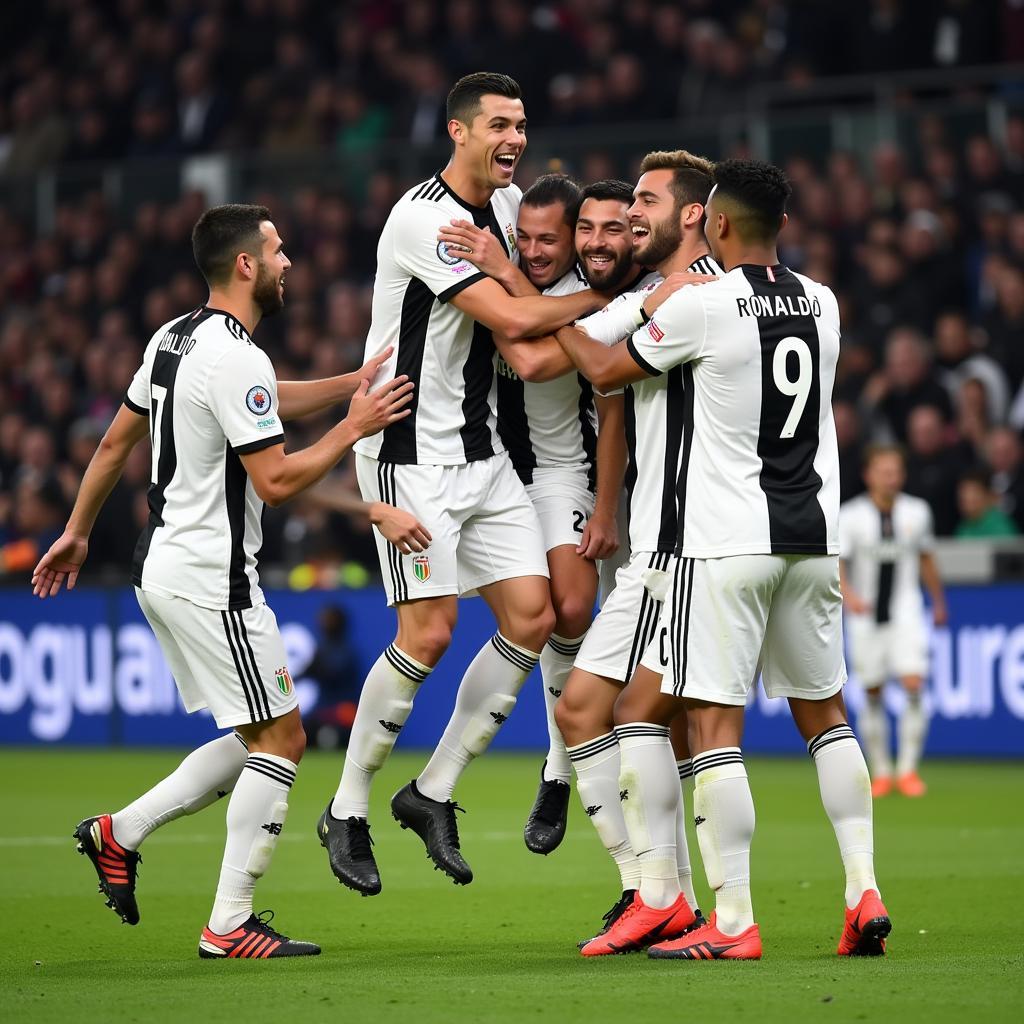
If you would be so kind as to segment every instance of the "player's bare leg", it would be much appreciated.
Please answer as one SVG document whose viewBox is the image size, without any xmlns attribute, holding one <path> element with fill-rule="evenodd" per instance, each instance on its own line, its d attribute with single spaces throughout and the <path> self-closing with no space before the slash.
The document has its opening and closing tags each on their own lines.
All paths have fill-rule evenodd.
<svg viewBox="0 0 1024 1024">
<path fill-rule="evenodd" d="M 677 874 L 681 891 L 686 895 L 698 917 L 700 916 L 693 886 L 693 877 L 687 835 L 687 823 L 691 816 L 687 808 L 691 808 L 694 788 L 692 762 L 689 748 L 688 723 L 684 707 L 674 717 L 670 726 L 670 738 L 680 784 L 680 801 L 678 807 L 676 827 L 677 831 L 676 857 L 677 861 Z"/>
<path fill-rule="evenodd" d="M 896 786 L 902 794 L 909 797 L 922 797 L 928 788 L 918 774 L 918 769 L 928 730 L 928 718 L 923 699 L 923 679 L 919 676 L 906 676 L 899 679 L 904 691 L 905 703 L 897 721 L 897 747 Z"/>
<path fill-rule="evenodd" d="M 216 897 L 208 926 L 203 930 L 198 952 L 201 958 L 263 958 L 320 954 L 319 945 L 291 940 L 270 927 L 268 919 L 253 914 L 253 895 L 256 883 L 269 867 L 287 815 L 289 792 L 305 747 L 305 739 L 298 707 L 265 723 L 240 725 L 236 727 L 248 746 L 248 755 L 227 807 L 227 837 Z"/>
<path fill-rule="evenodd" d="M 820 701 L 791 698 L 789 703 L 797 726 L 805 740 L 817 770 L 822 801 L 836 834 L 846 874 L 846 915 L 844 931 L 838 950 L 840 955 L 878 955 L 884 953 L 886 937 L 892 929 L 888 914 L 881 901 L 874 875 L 872 805 L 869 774 L 860 747 L 848 723 L 842 692 Z"/>
<path fill-rule="evenodd" d="M 457 781 L 470 761 L 484 752 L 515 706 L 519 689 L 535 665 L 555 623 L 546 576 L 520 576 L 480 587 L 480 595 L 488 602 L 499 627 L 470 664 L 460 684 L 453 713 L 435 751 L 420 776 L 395 794 L 391 804 L 393 815 L 404 827 L 413 829 L 424 842 L 435 867 L 445 872 L 458 884 L 469 884 L 473 873 L 461 855 L 455 812 L 462 809 L 451 800 Z"/>
<path fill-rule="evenodd" d="M 641 866 L 641 883 L 630 907 L 605 934 L 597 936 L 580 951 L 586 956 L 603 955 L 643 949 L 651 943 L 678 937 L 697 922 L 691 885 L 689 897 L 681 892 L 677 859 L 679 827 L 682 817 L 682 791 L 668 726 L 682 707 L 681 699 L 661 694 L 661 675 L 641 665 L 617 700 L 614 713 L 620 755 L 619 798 L 631 847 Z"/>
<path fill-rule="evenodd" d="M 592 618 L 598 583 L 598 575 L 595 563 L 579 555 L 573 545 L 561 545 L 548 551 L 547 556 L 551 578 L 550 589 L 555 618 L 554 630 L 542 652 L 540 661 L 550 747 L 542 770 L 539 789 L 524 830 L 524 839 L 531 852 L 548 854 L 558 847 L 564 837 L 570 793 L 571 766 L 563 739 L 555 719 L 555 705 L 564 689 L 574 661 Z"/>
<path fill-rule="evenodd" d="M 893 790 L 893 764 L 891 750 L 891 735 L 889 719 L 884 700 L 884 686 L 880 683 L 876 685 L 864 685 L 864 704 L 858 716 L 858 730 L 863 740 L 871 772 L 873 797 L 880 798 L 886 796 Z"/>
<path fill-rule="evenodd" d="M 318 823 L 317 831 L 322 845 L 327 849 L 332 871 L 341 882 L 366 896 L 381 892 L 380 875 L 372 852 L 368 818 L 368 801 L 373 778 L 386 761 L 411 711 L 415 694 L 448 647 L 457 617 L 457 599 L 451 595 L 399 603 L 396 607 L 398 627 L 395 641 L 383 652 L 369 672 L 360 695 L 338 791 Z"/>
</svg>

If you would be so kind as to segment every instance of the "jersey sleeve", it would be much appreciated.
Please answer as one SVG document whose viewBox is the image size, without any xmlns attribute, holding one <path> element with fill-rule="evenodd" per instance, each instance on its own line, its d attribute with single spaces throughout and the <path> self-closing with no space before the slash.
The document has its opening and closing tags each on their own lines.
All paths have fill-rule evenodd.
<svg viewBox="0 0 1024 1024">
<path fill-rule="evenodd" d="M 437 236 L 440 228 L 447 225 L 451 218 L 450 212 L 434 203 L 409 204 L 403 209 L 396 225 L 394 257 L 400 269 L 425 283 L 440 302 L 447 302 L 465 288 L 486 276 L 469 262 L 463 259 L 445 243 L 438 241 Z"/>
<path fill-rule="evenodd" d="M 640 319 L 639 312 L 647 293 L 631 292 L 616 297 L 606 307 L 576 322 L 576 326 L 586 332 L 588 336 L 609 347 L 628 337 L 635 329 Z"/>
<path fill-rule="evenodd" d="M 150 363 L 144 358 L 143 362 L 138 369 L 128 387 L 123 400 L 125 406 L 139 415 L 148 416 L 150 405 Z"/>
<path fill-rule="evenodd" d="M 653 377 L 675 366 L 699 358 L 703 351 L 706 333 L 706 317 L 703 303 L 699 294 L 699 287 L 690 286 L 680 289 L 667 299 L 648 323 L 635 331 L 626 343 L 630 353 L 641 368 Z"/>
<path fill-rule="evenodd" d="M 207 402 L 232 449 L 239 454 L 247 454 L 284 442 L 284 434 L 278 411 L 277 383 L 270 360 L 256 346 L 239 344 L 222 357 L 213 369 L 207 383 Z"/>
<path fill-rule="evenodd" d="M 935 542 L 933 516 L 930 506 L 924 501 L 922 511 L 922 516 L 921 531 L 918 545 L 920 554 L 929 554 L 933 552 L 935 547 Z"/>
</svg>

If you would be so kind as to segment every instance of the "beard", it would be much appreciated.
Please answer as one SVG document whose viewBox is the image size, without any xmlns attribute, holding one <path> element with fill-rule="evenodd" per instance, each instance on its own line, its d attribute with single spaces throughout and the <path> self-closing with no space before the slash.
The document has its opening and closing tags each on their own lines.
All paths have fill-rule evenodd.
<svg viewBox="0 0 1024 1024">
<path fill-rule="evenodd" d="M 611 264 L 603 271 L 596 273 L 589 269 L 584 260 L 582 263 L 588 283 L 595 290 L 607 293 L 616 291 L 628 275 L 633 267 L 633 257 L 631 251 L 616 256 Z"/>
<path fill-rule="evenodd" d="M 654 267 L 671 257 L 682 243 L 682 231 L 679 221 L 679 211 L 674 211 L 672 215 L 663 222 L 652 226 L 647 245 L 641 254 L 634 251 L 634 258 L 645 266 Z"/>
<path fill-rule="evenodd" d="M 260 310 L 263 316 L 270 316 L 277 313 L 282 309 L 284 304 L 279 285 L 279 279 L 272 276 L 267 270 L 265 265 L 261 260 L 253 290 L 253 300 Z"/>
</svg>

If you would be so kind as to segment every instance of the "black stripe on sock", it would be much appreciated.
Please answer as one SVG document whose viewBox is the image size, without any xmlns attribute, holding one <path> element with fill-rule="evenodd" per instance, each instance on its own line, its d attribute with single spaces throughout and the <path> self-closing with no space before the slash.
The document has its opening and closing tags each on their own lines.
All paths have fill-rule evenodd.
<svg viewBox="0 0 1024 1024">
<path fill-rule="evenodd" d="M 283 781 L 286 780 L 293 782 L 296 776 L 296 769 L 280 764 L 273 758 L 257 753 L 251 755 L 247 760 L 246 764 L 251 764 L 256 763 L 264 766 L 281 776 Z"/>
<path fill-rule="evenodd" d="M 537 663 L 539 655 L 528 656 L 525 652 L 513 646 L 500 635 L 496 633 L 491 639 L 492 645 L 499 654 L 516 667 L 527 672 L 531 671 Z"/>
<path fill-rule="evenodd" d="M 567 748 L 569 759 L 574 762 L 583 760 L 617 746 L 619 741 L 613 732 L 596 738 L 573 748 Z"/>
<path fill-rule="evenodd" d="M 240 734 L 234 731 L 233 735 L 246 750 L 248 750 L 248 744 Z"/>
<path fill-rule="evenodd" d="M 242 663 L 234 642 L 228 612 L 221 611 L 222 621 L 227 641 L 247 705 L 250 719 L 252 723 L 262 720 L 257 706 L 250 691 L 246 674 L 243 670 Z"/>
<path fill-rule="evenodd" d="M 725 752 L 710 752 L 695 756 L 692 760 L 694 777 L 704 771 L 730 764 L 744 764 L 743 757 L 741 751 L 727 751 Z"/>
<path fill-rule="evenodd" d="M 625 738 L 651 737 L 666 738 L 670 735 L 668 727 L 645 723 L 626 724 L 616 726 L 614 731 L 616 736 L 620 741 Z"/>
<path fill-rule="evenodd" d="M 680 780 L 682 781 L 693 776 L 694 773 L 692 759 L 684 759 L 686 760 L 677 761 L 677 767 Z"/>
<path fill-rule="evenodd" d="M 557 641 L 553 638 L 549 638 L 547 643 L 555 652 L 564 656 L 568 656 L 575 655 L 579 651 L 585 637 L 581 637 L 569 643 L 561 641 Z"/>
<path fill-rule="evenodd" d="M 290 789 L 294 782 L 294 775 L 290 776 L 282 772 L 274 771 L 279 767 L 268 762 L 262 761 L 256 762 L 250 757 L 243 768 L 253 771 L 285 786 Z"/>
<path fill-rule="evenodd" d="M 425 670 L 416 666 L 392 644 L 384 650 L 384 656 L 397 671 L 407 678 L 415 682 L 422 683 L 430 673 L 430 669 Z"/>
<path fill-rule="evenodd" d="M 856 740 L 855 734 L 850 726 L 844 723 L 829 728 L 812 738 L 807 745 L 808 752 L 813 759 L 823 748 L 837 741 L 848 739 Z"/>
</svg>

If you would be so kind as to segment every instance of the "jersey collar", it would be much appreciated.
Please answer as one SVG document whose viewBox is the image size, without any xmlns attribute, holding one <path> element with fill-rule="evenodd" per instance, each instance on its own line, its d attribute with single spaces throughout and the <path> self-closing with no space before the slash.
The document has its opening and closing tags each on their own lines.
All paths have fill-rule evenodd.
<svg viewBox="0 0 1024 1024">
<path fill-rule="evenodd" d="M 475 206 L 461 197 L 451 189 L 441 176 L 441 172 L 437 172 L 434 177 L 437 182 L 444 190 L 452 198 L 459 204 L 472 213 L 486 215 L 489 211 L 489 204 L 482 207 Z"/>
<path fill-rule="evenodd" d="M 236 333 L 240 332 L 241 340 L 247 341 L 249 344 L 253 344 L 250 334 L 243 324 L 232 314 L 226 311 L 214 307 L 204 306 L 202 310 L 209 313 L 224 316 L 228 322 L 229 326 L 233 327 L 232 333 Z"/>
</svg>

